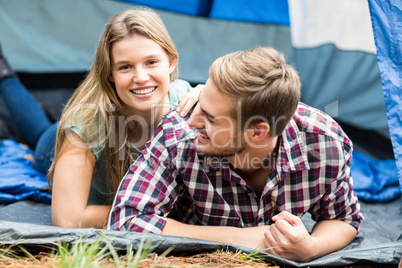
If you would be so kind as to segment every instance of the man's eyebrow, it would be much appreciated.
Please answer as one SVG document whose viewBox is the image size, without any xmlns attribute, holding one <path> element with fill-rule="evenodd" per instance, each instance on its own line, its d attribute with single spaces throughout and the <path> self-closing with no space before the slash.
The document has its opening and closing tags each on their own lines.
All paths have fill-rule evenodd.
<svg viewBox="0 0 402 268">
<path fill-rule="evenodd" d="M 215 120 L 215 117 L 210 114 L 203 109 L 201 107 L 201 111 L 208 117 L 213 120 Z"/>
</svg>

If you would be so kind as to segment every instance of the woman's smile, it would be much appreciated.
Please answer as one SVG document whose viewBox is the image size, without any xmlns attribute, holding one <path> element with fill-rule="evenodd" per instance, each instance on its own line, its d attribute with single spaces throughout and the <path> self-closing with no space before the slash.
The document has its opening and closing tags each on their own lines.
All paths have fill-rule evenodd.
<svg viewBox="0 0 402 268">
<path fill-rule="evenodd" d="M 130 90 L 130 92 L 134 94 L 137 98 L 147 98 L 151 97 L 157 88 L 156 86 L 152 86 L 154 87 L 150 87 L 137 89 Z"/>
</svg>

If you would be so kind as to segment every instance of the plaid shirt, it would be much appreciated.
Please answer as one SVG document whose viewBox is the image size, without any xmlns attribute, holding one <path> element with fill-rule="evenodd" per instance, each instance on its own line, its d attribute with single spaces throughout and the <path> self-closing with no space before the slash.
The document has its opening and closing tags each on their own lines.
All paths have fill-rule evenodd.
<svg viewBox="0 0 402 268">
<path fill-rule="evenodd" d="M 352 143 L 335 121 L 321 111 L 300 103 L 297 111 L 281 136 L 277 161 L 268 178 L 260 199 L 244 180 L 232 170 L 226 158 L 201 156 L 197 154 L 194 142 L 197 133 L 187 125 L 186 120 L 173 111 L 166 115 L 143 152 L 141 157 L 132 165 L 120 184 L 108 222 L 108 229 L 160 233 L 164 227 L 168 214 L 173 211 L 177 220 L 188 224 L 245 227 L 272 224 L 271 218 L 283 210 L 301 217 L 305 212 L 309 212 L 316 221 L 335 219 L 341 220 L 358 229 L 362 218 L 357 198 L 352 188 L 351 168 L 352 160 Z"/>
</svg>

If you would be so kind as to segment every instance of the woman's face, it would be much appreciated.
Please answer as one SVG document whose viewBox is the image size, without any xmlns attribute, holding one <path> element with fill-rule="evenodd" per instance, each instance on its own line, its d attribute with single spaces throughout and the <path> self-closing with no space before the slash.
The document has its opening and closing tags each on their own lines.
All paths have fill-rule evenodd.
<svg viewBox="0 0 402 268">
<path fill-rule="evenodd" d="M 126 106 L 131 115 L 149 114 L 152 108 L 159 108 L 168 105 L 168 91 L 170 83 L 170 75 L 175 69 L 176 62 L 171 62 L 167 53 L 161 46 L 152 40 L 139 34 L 136 34 L 118 41 L 113 44 L 111 49 L 112 61 L 111 63 L 112 69 L 110 80 L 114 83 L 118 95 L 121 100 Z"/>
</svg>

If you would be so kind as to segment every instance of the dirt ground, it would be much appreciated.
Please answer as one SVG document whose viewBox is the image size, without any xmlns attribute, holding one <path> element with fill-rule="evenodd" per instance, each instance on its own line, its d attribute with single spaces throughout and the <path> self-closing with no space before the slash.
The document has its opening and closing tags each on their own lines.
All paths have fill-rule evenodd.
<svg viewBox="0 0 402 268">
<path fill-rule="evenodd" d="M 286 267 L 277 266 L 275 263 L 268 263 L 257 259 L 255 260 L 248 260 L 241 257 L 240 253 L 228 252 L 214 252 L 210 253 L 199 254 L 192 256 L 181 257 L 175 256 L 171 256 L 159 258 L 157 254 L 153 253 L 149 254 L 144 261 L 143 260 L 137 268 L 164 268 L 169 267 L 182 268 L 215 267 L 227 268 L 238 267 L 259 267 L 282 268 Z M 52 267 L 63 267 L 60 263 L 59 259 L 55 258 L 48 253 L 40 253 L 31 258 L 25 257 L 20 259 L 16 258 L 0 258 L 0 268 L 4 267 L 8 268 L 12 267 L 19 268 L 33 267 L 34 268 L 39 267 L 43 268 Z M 102 260 L 99 267 L 103 267 L 107 268 L 112 267 L 116 267 L 116 264 L 112 258 Z M 364 268 L 373 267 L 382 268 L 397 267 L 395 266 L 378 265 L 370 266 L 365 265 L 363 266 L 348 266 L 343 268 Z M 125 256 L 121 256 L 120 261 L 125 268 Z M 336 268 L 334 267 L 326 267 L 329 268 Z"/>
<path fill-rule="evenodd" d="M 253 261 L 241 259 L 240 253 L 226 252 L 213 252 L 215 253 L 196 254 L 198 255 L 183 257 L 171 256 L 159 258 L 158 254 L 152 253 L 147 255 L 146 259 L 142 261 L 138 267 L 141 268 L 148 268 L 153 267 L 157 268 L 168 267 L 182 268 L 187 267 L 191 268 L 200 267 L 220 267 L 224 268 L 229 267 L 274 267 L 281 268 L 273 264 L 269 264 L 265 262 L 257 260 Z M 35 259 L 26 257 L 18 259 L 19 258 L 6 258 L 0 259 L 0 267 L 15 268 L 24 267 L 39 267 L 43 268 L 50 267 L 62 267 L 60 264 L 60 260 L 56 259 L 48 253 L 41 253 L 34 255 Z M 113 259 L 109 258 L 104 260 L 100 265 L 102 267 L 117 267 Z M 125 262 L 125 256 L 121 256 L 120 261 L 124 266 Z"/>
</svg>

